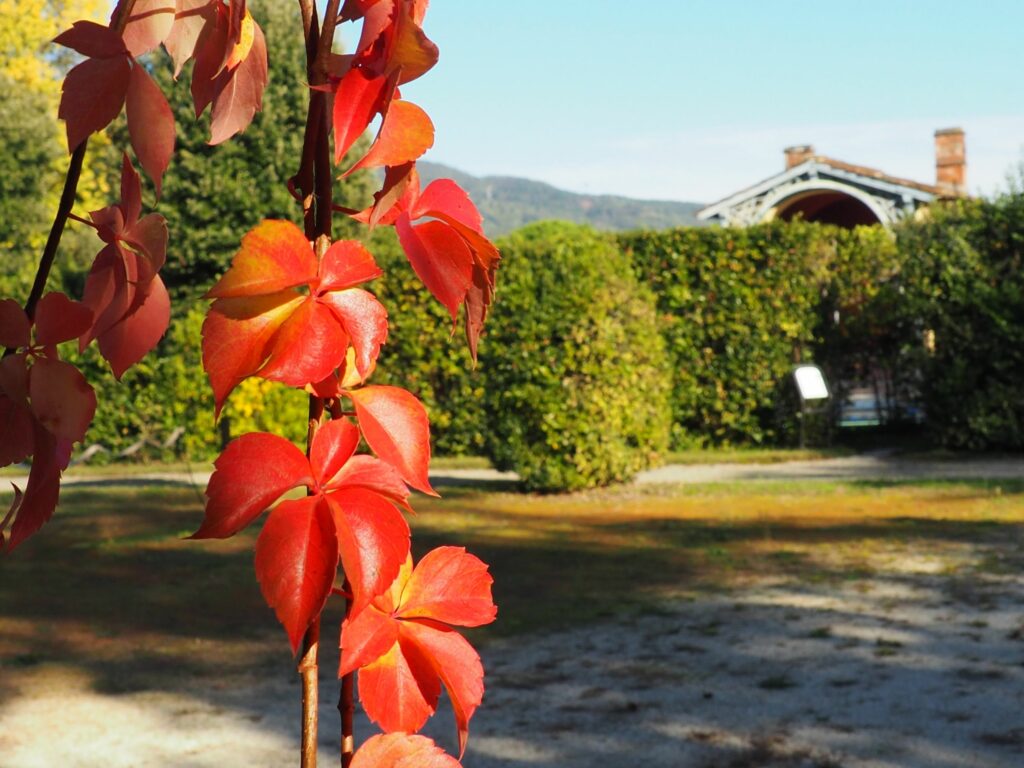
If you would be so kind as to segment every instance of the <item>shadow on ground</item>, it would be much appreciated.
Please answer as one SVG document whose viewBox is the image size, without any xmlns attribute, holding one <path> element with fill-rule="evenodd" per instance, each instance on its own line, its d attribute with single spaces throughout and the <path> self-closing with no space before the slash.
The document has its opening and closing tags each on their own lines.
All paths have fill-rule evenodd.
<svg viewBox="0 0 1024 768">
<path fill-rule="evenodd" d="M 777 488 L 738 494 L 724 490 L 542 498 L 451 487 L 446 501 L 424 501 L 414 524 L 417 553 L 442 544 L 464 544 L 492 565 L 500 622 L 474 637 L 483 644 L 490 677 L 488 701 L 477 717 L 468 767 L 625 765 L 640 751 L 647 766 L 1009 766 L 1024 755 L 1024 731 L 1016 730 L 1023 649 L 1019 621 L 1023 500 L 1007 483 L 939 484 L 925 489 L 864 482 L 826 491 Z M 100 482 L 67 489 L 55 523 L 0 564 L 0 721 L 21 726 L 23 756 L 29 703 L 51 684 L 98 702 L 131 701 L 160 693 L 193 703 L 169 704 L 171 721 L 192 734 L 227 716 L 240 740 L 250 728 L 285 745 L 296 738 L 298 693 L 284 637 L 260 596 L 252 571 L 253 530 L 225 543 L 182 541 L 203 516 L 195 490 L 170 484 Z M 337 657 L 334 629 L 325 632 L 322 673 L 328 691 Z M 185 758 L 155 749 L 152 765 L 212 765 L 210 755 Z M 451 747 L 451 727 L 443 720 L 431 732 Z M 251 756 L 218 765 L 271 765 Z M 324 626 L 336 626 L 341 606 L 335 606 Z"/>
</svg>

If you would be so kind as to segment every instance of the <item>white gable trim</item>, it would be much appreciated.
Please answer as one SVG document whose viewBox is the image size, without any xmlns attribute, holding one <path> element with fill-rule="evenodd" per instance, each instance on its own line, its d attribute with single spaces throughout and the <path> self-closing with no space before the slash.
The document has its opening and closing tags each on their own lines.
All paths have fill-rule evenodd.
<svg viewBox="0 0 1024 768">
<path fill-rule="evenodd" d="M 782 202 L 796 195 L 812 191 L 835 191 L 853 198 L 865 205 L 883 225 L 889 226 L 894 223 L 891 215 L 878 202 L 875 198 L 859 189 L 850 185 L 825 179 L 811 179 L 789 185 L 769 193 L 760 204 L 756 221 L 766 221 L 775 207 Z"/>
</svg>

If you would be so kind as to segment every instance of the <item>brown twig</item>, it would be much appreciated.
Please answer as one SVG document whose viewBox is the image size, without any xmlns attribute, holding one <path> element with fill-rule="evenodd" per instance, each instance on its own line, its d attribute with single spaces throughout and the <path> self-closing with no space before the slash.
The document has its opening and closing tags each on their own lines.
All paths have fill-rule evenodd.
<svg viewBox="0 0 1024 768">
<path fill-rule="evenodd" d="M 349 768 L 353 758 L 355 749 L 354 738 L 354 695 L 355 673 L 351 672 L 342 678 L 338 707 L 341 720 L 341 768 Z M 351 597 L 346 597 L 345 618 L 349 617 L 352 605 Z M 351 589 L 347 578 L 342 589 L 351 595 Z"/>
<path fill-rule="evenodd" d="M 317 768 L 318 718 L 319 699 L 318 694 L 318 652 L 320 629 L 320 620 L 318 616 L 307 630 L 303 639 L 303 651 L 298 668 L 301 676 L 302 690 L 302 725 L 301 768 Z"/>
<path fill-rule="evenodd" d="M 320 621 L 318 616 L 307 630 L 303 638 L 303 649 L 298 668 L 302 683 L 302 725 L 301 748 L 301 768 L 317 768 L 318 720 L 318 656 L 320 629 Z M 310 456 L 313 443 L 324 416 L 324 400 L 311 395 L 309 399 L 306 456 Z"/>
</svg>

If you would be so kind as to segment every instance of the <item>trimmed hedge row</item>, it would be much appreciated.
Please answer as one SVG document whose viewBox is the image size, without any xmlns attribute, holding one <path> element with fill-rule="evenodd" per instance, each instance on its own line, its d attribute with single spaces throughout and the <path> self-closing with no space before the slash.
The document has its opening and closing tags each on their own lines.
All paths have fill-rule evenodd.
<svg viewBox="0 0 1024 768">
<path fill-rule="evenodd" d="M 855 231 L 801 222 L 774 222 L 747 228 L 683 228 L 659 232 L 628 232 L 619 238 L 638 272 L 657 297 L 659 325 L 673 361 L 673 447 L 773 442 L 788 425 L 778 418 L 779 388 L 794 364 L 811 357 L 836 369 L 841 363 L 822 353 L 824 338 L 834 336 L 832 306 L 852 309 L 873 291 L 893 265 L 895 251 L 890 234 L 879 228 L 861 228 Z M 839 370 L 829 370 L 833 382 L 842 380 Z"/>
<path fill-rule="evenodd" d="M 778 442 L 792 436 L 791 423 L 779 418 L 782 382 L 796 361 L 812 359 L 824 366 L 833 386 L 885 370 L 898 394 L 924 405 L 928 427 L 939 442 L 960 448 L 1024 448 L 1024 343 L 1024 194 L 934 208 L 928 218 L 902 225 L 894 235 L 879 228 L 843 229 L 799 222 L 766 224 L 744 229 L 685 229 L 605 235 L 570 224 L 548 223 L 527 227 L 500 242 L 504 255 L 498 298 L 476 370 L 444 309 L 420 285 L 390 231 L 376 234 L 371 246 L 386 275 L 372 286 L 392 314 L 392 330 L 374 382 L 406 385 L 425 401 L 432 418 L 436 454 L 489 454 L 498 466 L 516 468 L 535 489 L 577 488 L 624 479 L 665 451 L 667 429 L 673 446 Z M 201 310 L 195 307 L 175 323 L 158 351 L 116 384 L 89 350 L 81 361 L 100 392 L 100 410 L 89 438 L 120 450 L 145 435 L 161 440 L 179 425 L 187 432 L 173 454 L 210 458 L 220 444 L 207 383 L 199 367 Z M 227 412 L 232 433 L 269 428 L 301 440 L 305 415 L 304 395 L 261 382 L 248 382 L 233 396 Z"/>
<path fill-rule="evenodd" d="M 927 220 L 899 231 L 899 248 L 906 256 L 898 282 L 867 311 L 874 316 L 889 310 L 889 326 L 904 342 L 894 355 L 907 386 L 917 387 L 926 416 L 926 425 L 934 440 L 951 448 L 1024 450 L 1024 193 L 1018 190 L 991 200 L 964 201 L 935 210 Z"/>
</svg>

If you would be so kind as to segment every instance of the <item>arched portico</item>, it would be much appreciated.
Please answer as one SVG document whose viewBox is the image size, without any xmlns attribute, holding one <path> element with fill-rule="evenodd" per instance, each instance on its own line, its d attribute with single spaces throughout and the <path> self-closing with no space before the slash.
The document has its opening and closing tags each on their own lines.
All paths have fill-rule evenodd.
<svg viewBox="0 0 1024 768">
<path fill-rule="evenodd" d="M 853 165 L 814 154 L 810 147 L 799 147 L 800 152 L 787 151 L 787 170 L 702 209 L 696 216 L 701 220 L 735 226 L 747 226 L 776 219 L 789 220 L 799 217 L 805 220 L 832 224 L 848 228 L 879 224 L 890 227 L 948 193 L 946 189 L 889 176 L 874 169 Z"/>
<path fill-rule="evenodd" d="M 893 223 L 890 215 L 876 198 L 849 184 L 842 184 L 824 179 L 812 179 L 792 184 L 768 193 L 761 202 L 758 220 L 767 221 L 778 219 L 789 221 L 799 217 L 807 221 L 832 224 L 847 228 L 864 225 L 882 224 L 888 226 Z"/>
</svg>

